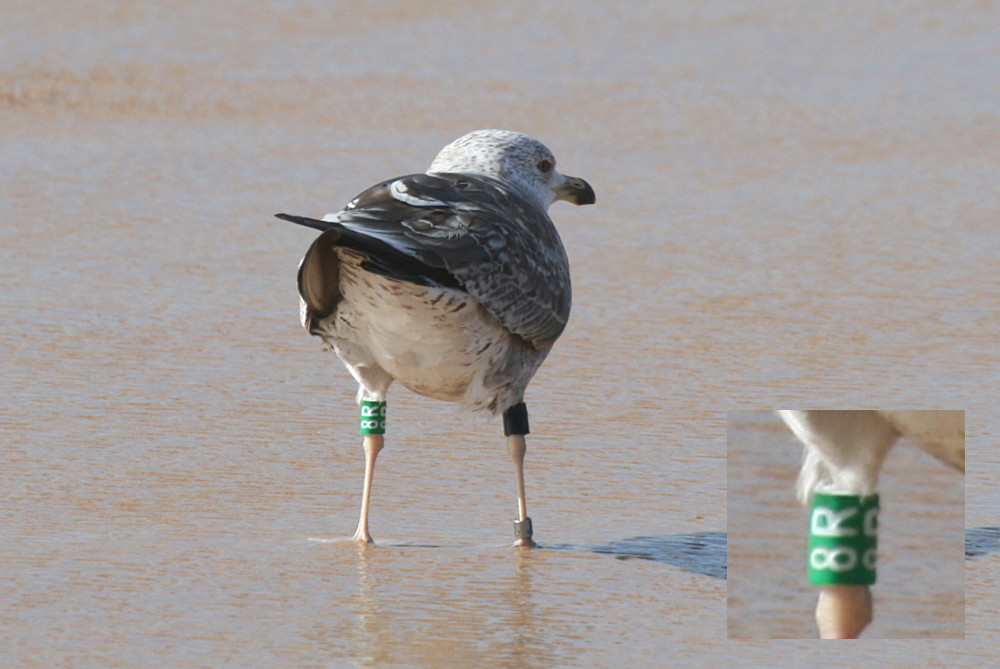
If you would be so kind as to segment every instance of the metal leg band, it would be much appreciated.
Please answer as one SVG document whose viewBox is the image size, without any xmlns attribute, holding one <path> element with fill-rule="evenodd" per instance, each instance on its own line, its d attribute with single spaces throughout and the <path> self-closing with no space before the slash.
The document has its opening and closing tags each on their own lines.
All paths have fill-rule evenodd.
<svg viewBox="0 0 1000 669">
<path fill-rule="evenodd" d="M 515 539 L 524 539 L 531 540 L 533 533 L 532 526 L 532 522 L 530 518 L 527 518 L 523 521 L 514 521 Z"/>
</svg>

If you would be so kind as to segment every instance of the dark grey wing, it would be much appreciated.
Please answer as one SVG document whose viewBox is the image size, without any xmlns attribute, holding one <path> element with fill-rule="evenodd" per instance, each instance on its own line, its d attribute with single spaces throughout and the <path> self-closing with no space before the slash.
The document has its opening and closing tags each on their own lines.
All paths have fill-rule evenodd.
<svg viewBox="0 0 1000 669">
<path fill-rule="evenodd" d="M 337 245 L 355 249 L 365 256 L 368 270 L 424 285 L 446 285 L 467 291 L 504 327 L 540 348 L 550 345 L 564 329 L 569 316 L 571 296 L 568 262 L 561 242 L 548 214 L 499 180 L 476 174 L 416 174 L 389 180 L 364 191 L 341 212 L 327 218 L 328 225 L 342 230 Z M 448 285 L 447 277 L 454 277 L 454 285 Z"/>
<path fill-rule="evenodd" d="M 564 329 L 569 317 L 571 302 L 571 286 L 568 260 L 560 238 L 546 211 L 531 202 L 501 181 L 483 176 L 457 175 L 437 175 L 456 182 L 466 199 L 455 218 L 469 221 L 466 243 L 460 254 L 445 248 L 441 250 L 447 267 L 471 294 L 507 329 L 541 348 L 551 345 Z"/>
<path fill-rule="evenodd" d="M 332 221 L 280 213 L 277 218 L 324 231 L 313 243 L 303 263 L 312 264 L 311 253 L 314 247 L 321 247 L 330 253 L 337 247 L 353 249 L 364 256 L 362 267 L 372 272 L 420 285 L 440 287 L 461 288 L 456 278 L 439 263 L 424 254 L 412 254 L 379 238 Z M 332 260 L 318 261 L 316 277 L 330 275 L 340 263 Z M 314 271 L 311 266 L 305 271 Z"/>
</svg>

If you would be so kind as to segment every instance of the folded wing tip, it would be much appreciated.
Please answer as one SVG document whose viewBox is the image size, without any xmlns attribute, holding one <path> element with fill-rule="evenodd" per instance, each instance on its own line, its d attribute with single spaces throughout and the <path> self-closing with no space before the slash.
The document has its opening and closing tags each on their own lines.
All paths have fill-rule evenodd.
<svg viewBox="0 0 1000 669">
<path fill-rule="evenodd" d="M 308 217 L 279 213 L 274 215 L 276 218 L 307 227 L 313 228 L 324 232 L 334 226 L 329 222 Z"/>
</svg>

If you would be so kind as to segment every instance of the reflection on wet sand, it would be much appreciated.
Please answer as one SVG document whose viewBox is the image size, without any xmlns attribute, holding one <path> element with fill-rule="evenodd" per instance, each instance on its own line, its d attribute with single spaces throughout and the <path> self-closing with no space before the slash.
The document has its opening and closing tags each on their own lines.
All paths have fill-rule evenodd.
<svg viewBox="0 0 1000 669">
<path fill-rule="evenodd" d="M 626 605 L 638 595 L 628 593 L 651 579 L 670 587 L 672 567 L 714 579 L 725 579 L 725 537 L 723 533 L 694 533 L 653 537 L 643 537 L 590 545 L 541 545 L 534 549 L 469 545 L 434 545 L 409 541 L 367 546 L 345 539 L 327 542 L 323 548 L 334 563 L 356 562 L 357 590 L 338 605 L 344 614 L 355 619 L 349 642 L 351 656 L 359 663 L 372 666 L 431 657 L 466 658 L 470 661 L 484 652 L 505 666 L 557 666 L 597 639 L 581 639 L 577 644 L 557 643 L 552 633 L 575 619 L 601 621 L 601 616 L 632 615 Z M 580 586 L 574 574 L 598 569 L 614 557 L 630 565 L 605 570 L 604 585 L 596 591 Z M 551 606 L 553 592 L 562 592 L 579 600 L 580 610 L 574 611 Z M 644 620 L 642 624 L 667 625 L 665 620 Z M 617 596 L 625 596 L 622 610 L 614 603 Z M 603 613 L 591 607 L 603 600 Z M 615 596 L 605 592 L 605 587 L 619 590 Z"/>
<path fill-rule="evenodd" d="M 452 572 L 455 547 L 408 544 L 377 546 L 357 544 L 356 551 L 358 588 L 352 607 L 357 616 L 352 646 L 356 661 L 366 666 L 381 666 L 408 658 L 466 658 L 472 662 L 483 645 L 509 666 L 552 666 L 554 661 L 549 652 L 550 641 L 545 636 L 545 630 L 557 622 L 539 601 L 533 589 L 539 552 L 518 547 L 498 556 L 507 564 L 489 581 L 477 580 L 463 588 L 464 574 Z M 414 579 L 423 586 L 419 593 L 397 585 L 397 574 L 392 574 L 394 560 L 421 553 L 433 560 L 435 551 L 445 551 L 449 557 L 440 561 L 441 571 L 429 577 L 425 574 Z M 343 542 L 343 557 L 352 551 L 347 542 Z M 486 633 L 481 626 L 489 626 L 490 632 Z M 451 607 L 460 611 L 441 611 Z M 499 634 L 500 639 L 489 639 Z"/>
</svg>

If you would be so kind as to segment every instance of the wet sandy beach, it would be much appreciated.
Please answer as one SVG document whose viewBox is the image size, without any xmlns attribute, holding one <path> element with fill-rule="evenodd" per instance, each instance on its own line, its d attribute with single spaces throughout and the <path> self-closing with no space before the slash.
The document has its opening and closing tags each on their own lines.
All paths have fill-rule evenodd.
<svg viewBox="0 0 1000 669">
<path fill-rule="evenodd" d="M 727 640 L 727 577 L 739 580 L 733 552 L 727 561 L 727 410 L 790 406 L 964 407 L 970 439 L 964 510 L 968 530 L 996 526 L 998 296 L 1000 15 L 992 4 L 832 6 L 661 3 L 400 3 L 38 4 L 6 2 L 0 36 L 0 196 L 0 443 L 5 460 L 0 472 L 0 665 L 13 667 L 262 666 L 773 666 L 774 653 L 818 667 L 809 641 Z M 425 169 L 439 148 L 470 129 L 506 127 L 535 135 L 556 153 L 561 171 L 588 179 L 597 192 L 597 206 L 551 208 L 571 261 L 575 305 L 569 326 L 527 391 L 532 420 L 526 465 L 528 500 L 540 551 L 510 549 L 516 496 L 500 425 L 394 388 L 388 445 L 380 459 L 371 520 L 379 545 L 365 552 L 343 541 L 355 528 L 363 465 L 351 377 L 298 326 L 295 270 L 314 234 L 271 218 L 278 211 L 322 216 L 380 179 Z M 888 607 L 884 631 L 964 630 L 965 641 L 878 641 L 823 654 L 830 667 L 868 657 L 877 647 L 882 666 L 980 667 L 996 655 L 999 553 L 987 548 L 964 562 L 964 621 L 959 567 L 949 566 L 939 582 L 898 602 L 947 599 L 944 620 Z M 786 582 L 778 606 L 742 623 L 751 637 L 810 626 L 810 594 Z M 793 480 L 799 452 L 783 434 L 766 492 L 777 500 L 785 475 Z M 943 480 L 949 520 L 960 514 L 961 484 Z M 892 477 L 923 479 L 925 461 L 900 460 Z M 753 497 L 760 471 L 734 482 Z M 776 528 L 796 514 L 791 488 Z"/>
</svg>

